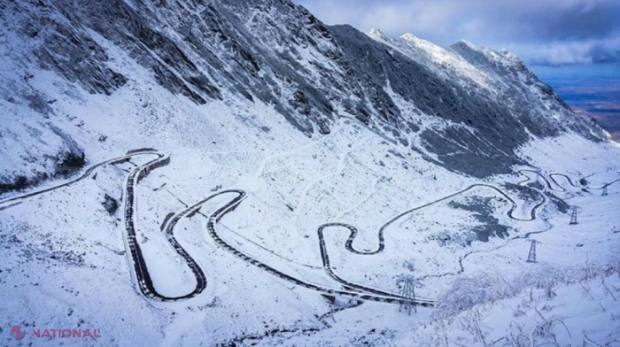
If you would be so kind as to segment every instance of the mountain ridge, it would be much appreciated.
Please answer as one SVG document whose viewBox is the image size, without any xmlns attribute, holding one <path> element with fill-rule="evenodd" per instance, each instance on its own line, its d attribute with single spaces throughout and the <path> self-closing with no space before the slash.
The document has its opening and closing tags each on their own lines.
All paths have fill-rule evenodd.
<svg viewBox="0 0 620 347">
<path fill-rule="evenodd" d="M 286 0 L 274 1 L 265 0 L 222 2 L 189 1 L 183 4 L 163 1 L 115 1 L 102 3 L 72 0 L 51 0 L 32 2 L 15 0 L 2 5 L 2 20 L 15 39 L 29 43 L 21 48 L 33 65 L 58 74 L 71 83 L 76 83 L 89 93 L 110 96 L 137 76 L 125 76 L 109 66 L 115 55 L 100 45 L 102 39 L 112 44 L 150 72 L 150 78 L 172 93 L 205 107 L 214 100 L 237 99 L 270 105 L 290 123 L 309 137 L 329 133 L 337 117 L 349 115 L 436 163 L 455 171 L 478 177 L 511 172 L 512 166 L 526 163 L 513 152 L 533 137 L 542 138 L 571 130 L 594 141 L 606 140 L 606 136 L 598 125 L 572 112 L 550 87 L 540 81 L 515 57 L 460 42 L 448 47 L 451 55 L 493 83 L 485 87 L 473 78 L 443 68 L 431 59 L 419 59 L 425 54 L 422 46 L 407 45 L 407 40 L 373 39 L 349 26 L 326 26 L 303 7 Z M 25 105 L 45 116 L 55 113 L 53 100 L 44 100 L 40 92 L 34 90 L 26 93 L 5 93 L 4 101 Z M 56 174 L 49 164 L 33 173 L 25 172 L 15 165 L 0 173 L 0 180 L 7 190 L 17 182 Z M 54 157 L 81 156 L 65 143 Z M 3 76 L 14 84 L 27 85 L 28 77 L 22 81 L 7 73 Z M 438 117 L 443 125 L 427 126 L 424 117 Z M 16 133 L 25 131 L 21 125 L 11 124 L 10 131 Z M 5 41 L 7 48 L 17 42 Z M 427 49 L 439 48 L 429 43 Z"/>
</svg>

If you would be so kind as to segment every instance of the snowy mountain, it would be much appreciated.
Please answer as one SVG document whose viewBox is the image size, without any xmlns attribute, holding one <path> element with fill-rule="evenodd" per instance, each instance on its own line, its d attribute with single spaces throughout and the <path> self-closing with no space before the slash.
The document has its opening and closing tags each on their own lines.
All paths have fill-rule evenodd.
<svg viewBox="0 0 620 347">
<path fill-rule="evenodd" d="M 2 5 L 3 26 L 9 29 L 3 36 L 4 57 L 11 64 L 3 64 L 3 106 L 21 115 L 26 112 L 35 118 L 68 113 L 62 98 L 34 85 L 40 76 L 33 76 L 34 69 L 43 68 L 69 84 L 53 89 L 68 99 L 76 99 L 77 95 L 66 95 L 70 87 L 95 95 L 110 96 L 121 87 L 133 84 L 142 77 L 199 106 L 223 100 L 243 102 L 250 107 L 258 103 L 272 105 L 281 116 L 308 136 L 330 133 L 338 117 L 349 115 L 453 170 L 481 177 L 491 174 L 510 172 L 510 166 L 524 162 L 513 154 L 515 149 L 526 142 L 531 134 L 539 137 L 554 136 L 569 129 L 595 140 L 604 138 L 601 128 L 572 113 L 550 88 L 528 71 L 521 61 L 508 53 L 498 53 L 461 42 L 446 50 L 408 35 L 397 41 L 385 41 L 381 36 L 371 34 L 378 42 L 348 26 L 327 27 L 304 9 L 287 1 L 180 2 L 118 1 L 100 3 L 73 1 L 10 2 Z M 77 165 L 84 163 L 84 155 L 63 132 L 63 128 L 38 125 L 33 128 L 10 123 L 9 133 L 19 137 L 33 131 L 42 133 L 55 144 L 38 146 L 2 155 L 10 160 L 0 174 L 4 185 L 15 185 L 20 180 L 36 181 L 58 172 L 67 159 Z M 22 147 L 18 140 L 5 139 L 7 148 Z M 128 64 L 119 64 L 120 55 L 129 60 L 137 69 L 127 70 Z M 26 157 L 37 164 L 25 166 L 20 157 Z M 430 115 L 432 122 L 441 121 L 441 125 L 430 125 L 423 120 Z M 455 143 L 443 141 L 446 136 L 453 138 Z"/>
<path fill-rule="evenodd" d="M 509 346 L 554 341 L 560 345 L 617 342 L 619 249 L 620 147 L 592 120 L 575 113 L 517 57 L 462 41 L 443 48 L 409 34 L 389 39 L 377 29 L 365 34 L 349 26 L 328 26 L 289 0 L 173 1 L 12 0 L 0 3 L 0 108 L 0 240 L 2 244 L 0 272 L 0 339 L 4 344 L 83 345 L 83 337 L 63 337 L 62 329 L 96 329 L 100 337 L 90 337 L 88 344 L 188 346 L 303 345 L 486 345 L 494 341 Z M 533 239 L 539 241 L 536 262 L 527 262 Z M 44 334 L 45 329 L 61 329 L 55 339 Z M 585 313 L 600 324 L 583 324 Z M 574 209 L 580 221 L 568 227 Z"/>
</svg>

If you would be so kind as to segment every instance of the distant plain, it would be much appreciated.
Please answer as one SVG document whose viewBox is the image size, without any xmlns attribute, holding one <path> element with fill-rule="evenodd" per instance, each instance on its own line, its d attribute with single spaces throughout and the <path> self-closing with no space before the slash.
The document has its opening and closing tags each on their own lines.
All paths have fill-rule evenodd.
<svg viewBox="0 0 620 347">
<path fill-rule="evenodd" d="M 553 87 L 560 97 L 575 111 L 592 117 L 598 121 L 612 136 L 615 140 L 620 142 L 620 64 L 595 64 L 577 66 L 571 65 L 554 67 L 542 66 L 533 66 L 532 70 L 545 82 Z"/>
</svg>

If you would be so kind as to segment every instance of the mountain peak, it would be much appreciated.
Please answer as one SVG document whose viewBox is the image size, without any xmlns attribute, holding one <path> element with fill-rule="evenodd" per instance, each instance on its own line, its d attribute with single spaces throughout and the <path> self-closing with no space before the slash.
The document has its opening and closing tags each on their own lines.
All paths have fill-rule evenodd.
<svg viewBox="0 0 620 347">
<path fill-rule="evenodd" d="M 406 33 L 399 37 L 405 41 L 412 42 L 416 42 L 420 39 L 418 37 L 413 34 L 409 33 Z"/>
<path fill-rule="evenodd" d="M 378 38 L 383 40 L 387 40 L 387 38 L 381 30 L 376 28 L 372 28 L 368 33 L 368 36 L 375 38 Z"/>
<path fill-rule="evenodd" d="M 499 51 L 504 57 L 511 61 L 519 63 L 522 63 L 522 60 L 517 56 L 508 50 L 507 49 L 503 49 Z"/>
<path fill-rule="evenodd" d="M 456 45 L 463 46 L 473 50 L 479 50 L 479 47 L 467 40 L 463 39 L 453 44 Z"/>
</svg>

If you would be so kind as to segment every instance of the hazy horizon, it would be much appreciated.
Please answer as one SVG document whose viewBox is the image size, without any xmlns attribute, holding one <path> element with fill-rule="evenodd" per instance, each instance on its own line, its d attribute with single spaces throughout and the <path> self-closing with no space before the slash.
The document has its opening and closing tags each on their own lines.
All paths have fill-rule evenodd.
<svg viewBox="0 0 620 347">
<path fill-rule="evenodd" d="M 575 111 L 595 118 L 612 136 L 616 141 L 620 141 L 620 64 L 582 64 L 580 65 L 545 66 L 533 65 L 529 67 L 541 80 L 553 87 L 560 97 Z"/>
</svg>

